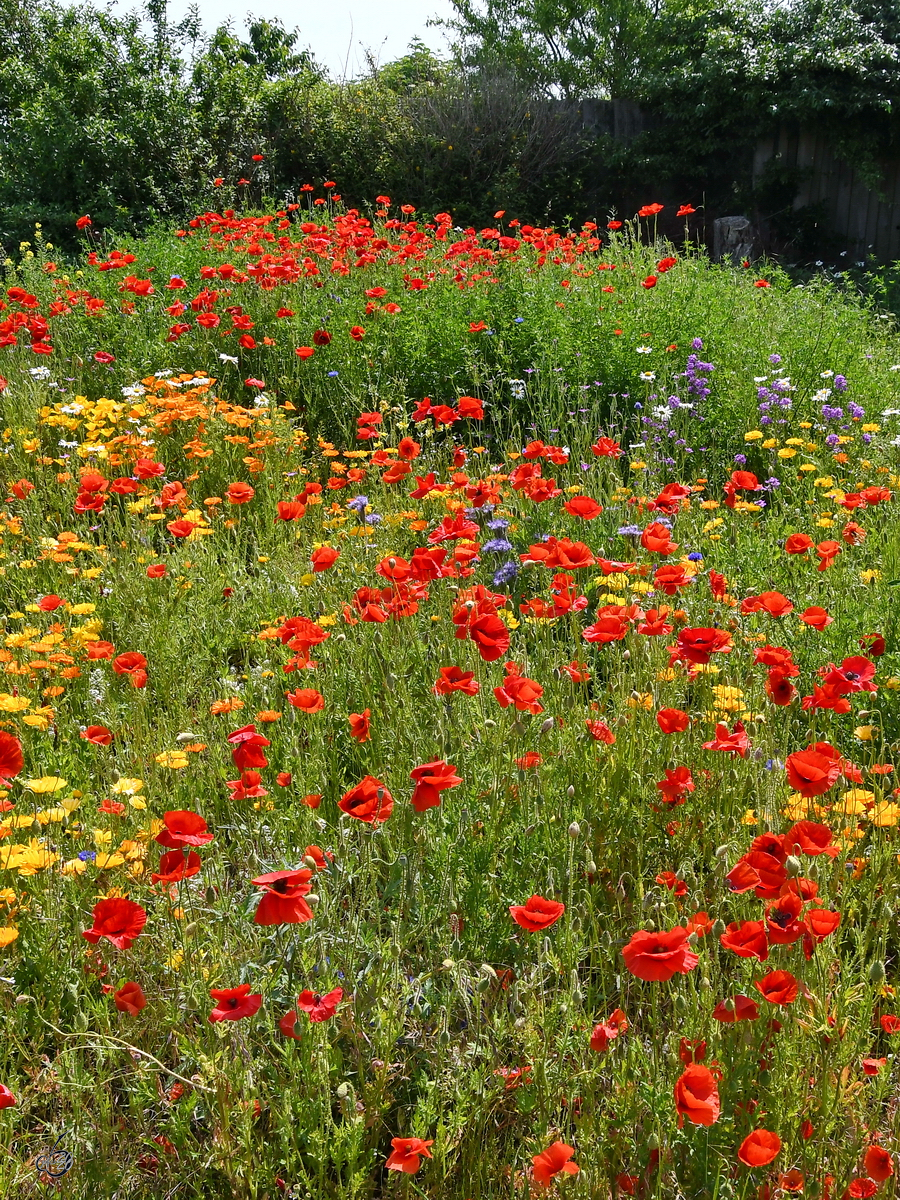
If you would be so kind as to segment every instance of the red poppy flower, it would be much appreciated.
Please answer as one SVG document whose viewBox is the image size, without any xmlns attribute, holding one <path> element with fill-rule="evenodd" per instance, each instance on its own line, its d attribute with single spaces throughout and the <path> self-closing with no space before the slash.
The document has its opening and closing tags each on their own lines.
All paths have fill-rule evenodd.
<svg viewBox="0 0 900 1200">
<path fill-rule="evenodd" d="M 262 875 L 252 880 L 254 886 L 263 888 L 264 892 L 256 911 L 253 923 L 261 925 L 301 924 L 313 918 L 313 912 L 303 897 L 311 891 L 312 870 L 306 868 L 298 870 L 285 870 Z"/>
<path fill-rule="evenodd" d="M 656 787 L 661 793 L 664 802 L 672 805 L 683 804 L 688 793 L 695 790 L 695 784 L 690 770 L 685 766 L 680 766 L 676 768 L 666 768 L 666 778 L 656 783 Z"/>
<path fill-rule="evenodd" d="M 814 544 L 812 538 L 803 533 L 793 533 L 786 539 L 784 548 L 786 553 L 796 555 L 806 553 L 811 549 Z"/>
<path fill-rule="evenodd" d="M 563 506 L 566 512 L 573 516 L 586 520 L 593 520 L 603 512 L 603 507 L 590 497 L 578 495 L 570 498 Z"/>
<path fill-rule="evenodd" d="M 611 1041 L 627 1031 L 629 1027 L 629 1023 L 622 1009 L 616 1009 L 605 1022 L 598 1023 L 592 1030 L 589 1044 L 591 1049 L 597 1052 L 605 1052 Z"/>
<path fill-rule="evenodd" d="M 834 749 L 826 743 L 816 743 L 807 749 L 790 754 L 785 761 L 789 785 L 805 797 L 822 795 L 832 787 L 841 774 L 840 757 Z"/>
<path fill-rule="evenodd" d="M 386 1169 L 399 1171 L 409 1174 L 416 1173 L 421 1167 L 420 1157 L 433 1158 L 429 1148 L 433 1143 L 433 1139 L 429 1140 L 414 1137 L 412 1138 L 393 1138 L 391 1144 L 393 1149 L 385 1164 Z"/>
<path fill-rule="evenodd" d="M 200 873 L 202 865 L 200 857 L 195 851 L 189 851 L 186 856 L 183 849 L 174 849 L 161 856 L 159 866 L 159 872 L 152 874 L 151 879 L 154 884 L 162 882 L 167 884 L 176 883 Z"/>
<path fill-rule="evenodd" d="M 894 1174 L 894 1165 L 892 1155 L 881 1146 L 873 1145 L 866 1150 L 864 1158 L 864 1166 L 867 1176 L 878 1182 L 884 1182 Z"/>
<path fill-rule="evenodd" d="M 415 811 L 420 812 L 439 805 L 441 791 L 455 787 L 462 783 L 462 778 L 456 774 L 456 768 L 451 764 L 438 760 L 414 768 L 410 775 L 416 785 L 410 800 Z"/>
<path fill-rule="evenodd" d="M 119 949 L 128 949 L 143 930 L 147 919 L 147 913 L 140 905 L 122 897 L 111 897 L 97 902 L 93 910 L 93 924 L 91 929 L 82 932 L 82 936 L 92 944 L 96 944 L 104 937 Z"/>
<path fill-rule="evenodd" d="M 850 1182 L 846 1195 L 853 1200 L 867 1200 L 876 1194 L 878 1187 L 876 1181 L 867 1177 L 858 1177 Z"/>
<path fill-rule="evenodd" d="M 208 831 L 207 823 L 199 814 L 185 810 L 168 810 L 163 817 L 163 828 L 157 835 L 155 840 L 162 846 L 173 849 L 185 847 L 206 845 L 213 840 L 214 835 Z"/>
<path fill-rule="evenodd" d="M 691 1123 L 704 1126 L 712 1126 L 720 1117 L 720 1100 L 715 1076 L 708 1068 L 699 1063 L 691 1063 L 685 1070 L 676 1082 L 674 1090 L 676 1110 L 681 1118 L 687 1118 Z"/>
<path fill-rule="evenodd" d="M 146 997 L 140 985 L 134 982 L 127 982 L 119 990 L 115 992 L 113 997 L 116 1008 L 120 1011 L 135 1015 L 145 1007 L 147 1003 Z"/>
<path fill-rule="evenodd" d="M 663 210 L 664 205 L 657 203 L 653 203 L 642 207 L 638 210 L 638 217 L 644 218 L 656 215 Z"/>
<path fill-rule="evenodd" d="M 684 732 L 690 724 L 689 714 L 679 709 L 667 708 L 657 712 L 656 719 L 659 727 L 664 734 L 668 734 Z"/>
<path fill-rule="evenodd" d="M 208 1020 L 213 1023 L 225 1020 L 230 1021 L 235 1021 L 254 1015 L 259 1009 L 262 1003 L 262 994 L 250 994 L 250 984 L 242 984 L 235 988 L 227 989 L 211 989 L 209 995 L 218 1002 L 209 1015 Z"/>
<path fill-rule="evenodd" d="M 147 680 L 147 659 L 141 652 L 125 652 L 117 656 L 113 661 L 113 669 L 116 674 L 129 676 L 134 687 L 144 687 Z"/>
<path fill-rule="evenodd" d="M 799 982 L 791 972 L 779 970 L 770 973 L 761 980 L 754 981 L 754 985 L 763 997 L 771 1003 L 781 1006 L 788 1005 L 794 1002 L 798 994 L 799 988 Z"/>
<path fill-rule="evenodd" d="M 242 771 L 250 769 L 263 769 L 269 765 L 262 748 L 271 745 L 269 740 L 257 732 L 254 724 L 249 724 L 234 732 L 228 736 L 227 741 L 233 746 L 232 757 L 235 766 Z"/>
<path fill-rule="evenodd" d="M 813 856 L 825 854 L 832 858 L 837 856 L 840 852 L 839 848 L 831 844 L 832 832 L 827 826 L 811 821 L 799 821 L 784 836 L 784 846 L 787 853 L 801 853 Z"/>
<path fill-rule="evenodd" d="M 323 1022 L 333 1017 L 338 1006 L 343 998 L 343 990 L 339 987 L 324 996 L 305 989 L 298 998 L 297 1005 L 300 1011 L 306 1012 L 310 1021 L 314 1023 Z"/>
<path fill-rule="evenodd" d="M 97 725 L 90 725 L 80 734 L 81 738 L 92 743 L 92 744 L 106 746 L 110 745 L 114 736 L 110 730 L 103 726 Z"/>
<path fill-rule="evenodd" d="M 730 732 L 724 723 L 717 723 L 715 731 L 715 739 L 702 745 L 706 749 L 738 754 L 742 758 L 746 757 L 750 744 L 742 722 L 738 721 L 735 725 L 734 732 Z"/>
<path fill-rule="evenodd" d="M 884 1057 L 880 1058 L 864 1058 L 861 1064 L 865 1075 L 872 1077 L 880 1074 L 887 1064 L 887 1059 Z"/>
<path fill-rule="evenodd" d="M 678 926 L 668 931 L 651 932 L 640 930 L 634 933 L 622 952 L 627 969 L 638 978 L 648 981 L 667 982 L 677 973 L 688 974 L 699 964 L 699 957 L 690 950 L 688 943 L 689 932 L 686 928 Z"/>
<path fill-rule="evenodd" d="M 815 629 L 820 632 L 833 622 L 834 618 L 829 615 L 826 609 L 819 606 L 809 606 L 800 615 L 800 620 L 805 624 Z"/>
<path fill-rule="evenodd" d="M 467 628 L 468 637 L 473 641 L 482 659 L 489 662 L 497 661 L 507 653 L 510 645 L 510 636 L 508 628 L 496 614 L 487 613 L 477 617 Z"/>
<path fill-rule="evenodd" d="M 755 958 L 762 962 L 767 960 L 769 952 L 765 925 L 764 921 L 745 921 L 741 923 L 732 923 L 719 939 L 723 947 L 744 958 Z"/>
<path fill-rule="evenodd" d="M 604 721 L 597 719 L 594 720 L 588 719 L 585 724 L 589 734 L 595 741 L 610 745 L 615 744 L 616 739 L 615 735 L 609 727 Z"/>
<path fill-rule="evenodd" d="M 538 702 L 543 694 L 543 686 L 520 674 L 520 670 L 515 663 L 509 662 L 505 664 L 505 674 L 502 686 L 495 687 L 493 691 L 500 706 L 505 709 L 512 704 L 518 712 L 527 712 L 536 715 L 544 711 L 543 706 Z"/>
<path fill-rule="evenodd" d="M 154 564 L 146 568 L 146 576 L 151 579 L 156 579 L 165 577 L 167 573 L 167 568 L 165 564 Z"/>
<path fill-rule="evenodd" d="M 819 943 L 836 931 L 840 924 L 840 913 L 817 905 L 811 905 L 804 916 L 804 926 L 815 943 Z"/>
<path fill-rule="evenodd" d="M 773 1161 L 780 1151 L 781 1147 L 781 1139 L 774 1133 L 764 1129 L 756 1129 L 745 1138 L 738 1151 L 738 1157 L 746 1165 L 750 1167 L 757 1167 L 764 1166 Z"/>
<path fill-rule="evenodd" d="M 891 1034 L 900 1033 L 900 1017 L 893 1014 L 885 1014 L 880 1017 L 880 1023 L 883 1031 L 887 1034 Z"/>
<path fill-rule="evenodd" d="M 21 772 L 24 765 L 24 761 L 21 744 L 17 738 L 3 730 L 0 730 L 0 779 L 7 780 L 13 778 Z"/>
<path fill-rule="evenodd" d="M 757 1003 L 750 998 L 742 994 L 720 1001 L 713 1011 L 712 1015 L 714 1019 L 722 1023 L 734 1023 L 746 1020 L 756 1020 L 759 1015 L 759 1008 Z"/>
<path fill-rule="evenodd" d="M 324 697 L 316 689 L 299 689 L 285 694 L 291 706 L 309 714 L 321 711 L 324 707 Z"/>
<path fill-rule="evenodd" d="M 0 1084 L 0 1109 L 15 1106 L 17 1102 L 11 1091 L 4 1085 Z"/>
<path fill-rule="evenodd" d="M 641 535 L 641 545 L 650 552 L 665 555 L 671 554 L 678 548 L 678 544 L 672 541 L 668 527 L 660 522 L 653 522 L 644 529 Z"/>
<path fill-rule="evenodd" d="M 480 689 L 480 684 L 475 680 L 473 671 L 464 672 L 458 666 L 440 667 L 439 675 L 432 690 L 436 695 L 448 695 L 454 692 L 461 692 L 470 696 L 476 695 Z"/>
<path fill-rule="evenodd" d="M 534 1165 L 533 1173 L 535 1182 L 547 1187 L 558 1173 L 574 1175 L 579 1172 L 579 1166 L 571 1160 L 574 1153 L 574 1148 L 560 1141 L 556 1141 L 542 1153 L 533 1156 L 532 1161 Z"/>
<path fill-rule="evenodd" d="M 348 715 L 348 720 L 350 727 L 350 736 L 360 744 L 364 743 L 369 740 L 370 734 L 370 720 L 371 710 L 367 708 L 361 713 L 352 713 Z"/>
<path fill-rule="evenodd" d="M 531 932 L 543 931 L 551 926 L 561 917 L 565 910 L 565 904 L 534 894 L 524 905 L 513 905 L 509 907 L 510 914 L 515 922 L 524 929 Z"/>
<path fill-rule="evenodd" d="M 387 820 L 392 812 L 394 798 L 384 784 L 376 778 L 366 774 L 363 780 L 343 795 L 338 804 L 339 809 L 346 814 L 368 823 L 379 823 Z"/>
<path fill-rule="evenodd" d="M 194 522 L 186 519 L 179 519 L 167 523 L 166 528 L 174 537 L 181 538 L 187 538 L 192 533 L 197 526 Z"/>
<path fill-rule="evenodd" d="M 700 627 L 702 628 L 688 628 L 680 630 L 677 639 L 677 660 L 700 665 L 708 664 L 712 654 L 717 652 L 728 653 L 732 648 L 731 634 L 716 628 Z"/>
</svg>

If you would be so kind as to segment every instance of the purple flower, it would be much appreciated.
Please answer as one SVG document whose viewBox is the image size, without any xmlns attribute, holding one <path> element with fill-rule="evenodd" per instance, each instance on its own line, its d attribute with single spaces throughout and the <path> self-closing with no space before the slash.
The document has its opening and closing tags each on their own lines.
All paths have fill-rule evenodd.
<svg viewBox="0 0 900 1200">
<path fill-rule="evenodd" d="M 492 580 L 492 585 L 495 587 L 503 586 L 513 582 L 519 573 L 520 567 L 516 561 L 510 560 L 502 565 L 495 573 Z"/>
<path fill-rule="evenodd" d="M 746 455 L 740 454 L 736 454 L 733 461 L 737 464 L 741 466 L 745 465 L 747 461 Z"/>
<path fill-rule="evenodd" d="M 703 342 L 701 338 L 695 337 L 692 341 L 692 347 L 695 351 L 703 348 Z"/>
<path fill-rule="evenodd" d="M 835 390 L 842 392 L 848 389 L 848 380 L 842 375 L 838 374 L 834 376 L 833 383 Z"/>
<path fill-rule="evenodd" d="M 364 495 L 359 495 L 347 503 L 346 507 L 350 510 L 362 515 L 369 503 L 368 498 Z"/>
<path fill-rule="evenodd" d="M 513 549 L 513 545 L 506 538 L 498 537 L 490 539 L 483 543 L 482 548 L 482 552 L 487 553 L 495 553 L 499 554 L 511 552 Z"/>
<path fill-rule="evenodd" d="M 850 400 L 847 405 L 847 411 L 851 417 L 858 420 L 863 418 L 865 415 L 865 410 L 859 405 Z"/>
<path fill-rule="evenodd" d="M 782 361 L 782 357 L 776 353 L 769 356 L 769 362 L 774 365 L 779 365 Z"/>
</svg>

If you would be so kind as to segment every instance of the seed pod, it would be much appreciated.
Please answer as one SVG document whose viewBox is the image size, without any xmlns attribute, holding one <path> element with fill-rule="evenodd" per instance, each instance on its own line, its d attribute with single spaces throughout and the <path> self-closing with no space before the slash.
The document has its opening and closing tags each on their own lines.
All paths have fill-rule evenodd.
<svg viewBox="0 0 900 1200">
<path fill-rule="evenodd" d="M 574 786 L 570 784 L 566 789 L 566 793 L 569 799 L 574 798 L 575 794 L 575 790 Z"/>
<path fill-rule="evenodd" d="M 886 977 L 886 972 L 884 964 L 881 960 L 875 960 L 870 966 L 868 972 L 868 979 L 870 983 L 877 985 L 882 983 Z"/>
</svg>

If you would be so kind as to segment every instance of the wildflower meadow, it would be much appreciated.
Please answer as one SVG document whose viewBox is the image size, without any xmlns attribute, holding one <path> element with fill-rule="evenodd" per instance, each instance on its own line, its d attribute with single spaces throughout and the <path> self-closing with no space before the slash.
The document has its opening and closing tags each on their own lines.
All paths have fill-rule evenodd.
<svg viewBox="0 0 900 1200">
<path fill-rule="evenodd" d="M 380 196 L 370 212 L 346 208 L 329 180 L 286 207 L 213 210 L 131 241 L 79 220 L 80 253 L 62 255 L 37 231 L 4 270 L 0 320 L 0 991 L 0 1195 L 411 1200 L 848 1197 L 893 1196 L 898 1151 L 900 826 L 900 531 L 900 340 L 893 318 L 827 282 L 798 286 L 777 267 L 712 265 L 695 241 L 694 209 L 683 205 L 684 245 L 656 238 L 659 205 L 563 231 L 524 225 L 501 211 L 480 231 Z"/>
</svg>

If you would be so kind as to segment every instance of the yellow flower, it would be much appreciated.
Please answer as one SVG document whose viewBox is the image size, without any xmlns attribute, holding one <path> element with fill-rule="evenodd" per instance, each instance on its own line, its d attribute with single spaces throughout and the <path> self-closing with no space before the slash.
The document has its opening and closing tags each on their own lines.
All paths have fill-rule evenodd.
<svg viewBox="0 0 900 1200">
<path fill-rule="evenodd" d="M 749 808 L 741 819 L 741 824 L 750 826 L 755 825 L 759 822 L 755 810 L 750 809 Z"/>
<path fill-rule="evenodd" d="M 188 765 L 188 759 L 186 754 L 181 751 L 167 751 L 155 756 L 155 761 L 161 766 L 176 770 L 182 769 Z"/>
<path fill-rule="evenodd" d="M 874 569 L 869 569 L 860 572 L 860 580 L 864 583 L 870 583 L 881 578 L 881 571 Z"/>
<path fill-rule="evenodd" d="M 805 819 L 807 815 L 809 807 L 809 800 L 797 792 L 793 792 L 788 798 L 785 806 L 782 810 L 782 815 L 788 819 L 794 821 Z"/>
<path fill-rule="evenodd" d="M 19 937 L 18 931 L 15 927 L 9 926 L 4 927 L 0 927 L 0 948 L 5 947 L 9 945 Z"/>
<path fill-rule="evenodd" d="M 94 861 L 94 865 L 99 869 L 110 869 L 122 865 L 125 861 L 124 856 L 117 852 L 98 852 Z"/>
<path fill-rule="evenodd" d="M 788 448 L 786 447 L 778 450 L 778 457 L 781 459 L 789 459 L 796 456 L 797 452 L 796 448 Z"/>
<path fill-rule="evenodd" d="M 880 425 L 872 423 L 866 423 L 862 425 L 862 431 L 868 433 L 875 433 L 880 431 Z"/>
<path fill-rule="evenodd" d="M 815 464 L 809 463 L 802 463 L 798 468 L 799 471 L 804 472 L 808 472 L 816 470 Z"/>
<path fill-rule="evenodd" d="M 877 827 L 895 827 L 900 821 L 900 806 L 890 801 L 884 801 L 877 803 L 871 817 L 872 823 Z"/>
<path fill-rule="evenodd" d="M 66 779 L 54 776 L 45 776 L 40 778 L 23 780 L 23 786 L 29 790 L 37 794 L 49 794 L 63 789 L 67 783 Z"/>
<path fill-rule="evenodd" d="M 30 705 L 30 701 L 25 697 L 16 697 L 6 693 L 0 693 L 0 711 L 11 713 L 19 712 L 27 709 Z"/>
<path fill-rule="evenodd" d="M 752 442 L 763 438 L 764 436 L 763 432 L 759 430 L 753 430 L 745 433 L 744 438 L 745 442 Z"/>
<path fill-rule="evenodd" d="M 110 790 L 115 795 L 125 795 L 132 796 L 142 790 L 144 785 L 141 779 L 121 777 L 117 782 L 113 784 Z"/>
<path fill-rule="evenodd" d="M 654 701 L 652 693 L 632 693 L 627 700 L 627 706 L 630 708 L 640 708 L 649 711 L 654 707 Z"/>
<path fill-rule="evenodd" d="M 863 741 L 871 741 L 873 736 L 873 732 L 876 727 L 873 725 L 858 726 L 854 731 L 855 737 Z"/>
<path fill-rule="evenodd" d="M 642 461 L 636 461 L 631 463 L 630 464 L 630 469 L 634 471 L 638 471 L 645 470 L 647 466 L 646 462 Z"/>
<path fill-rule="evenodd" d="M 778 444 L 778 439 L 772 438 L 767 438 L 762 444 L 764 449 L 770 449 L 775 448 Z"/>
</svg>

